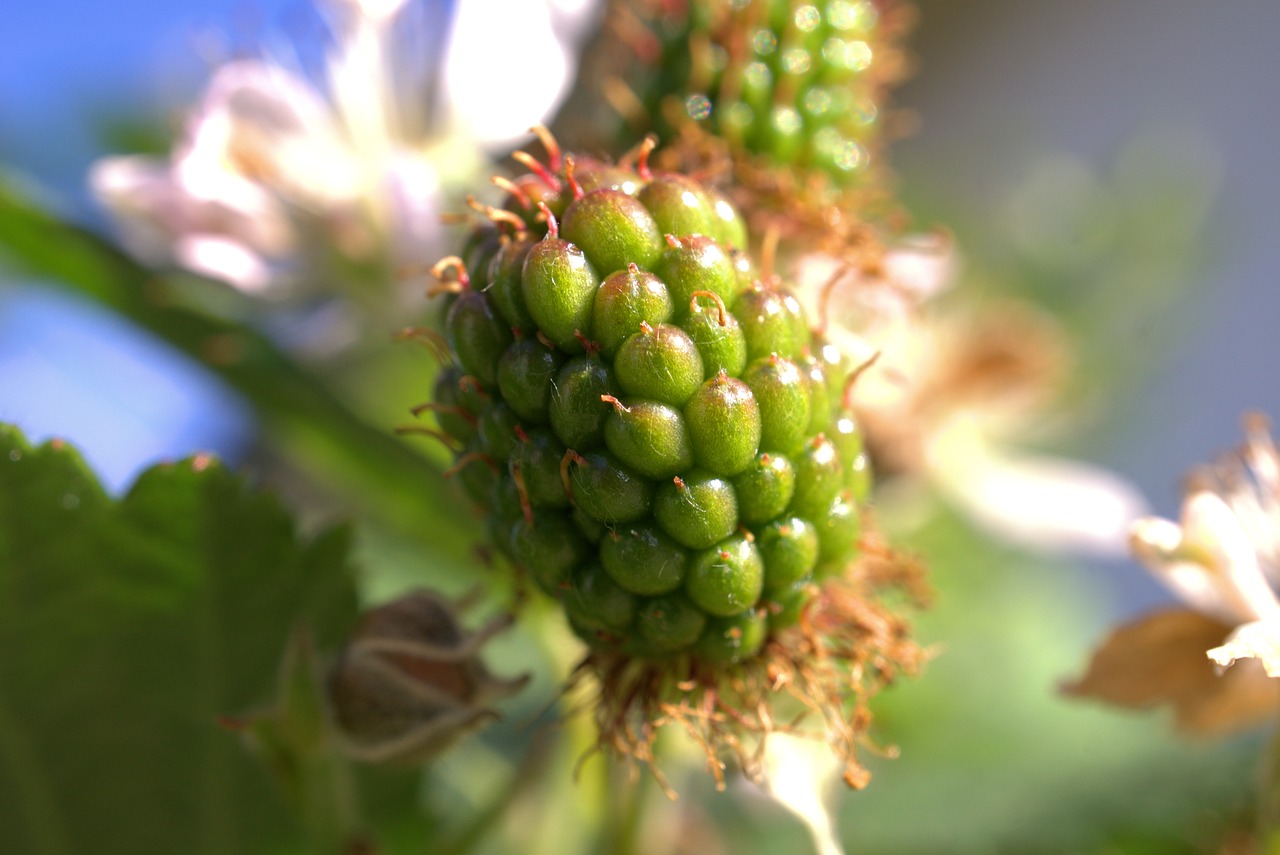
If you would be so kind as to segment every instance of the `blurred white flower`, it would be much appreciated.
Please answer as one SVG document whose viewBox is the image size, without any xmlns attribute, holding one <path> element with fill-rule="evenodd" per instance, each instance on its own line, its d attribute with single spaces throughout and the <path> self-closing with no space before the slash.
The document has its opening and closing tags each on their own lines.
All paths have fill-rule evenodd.
<svg viewBox="0 0 1280 855">
<path fill-rule="evenodd" d="M 769 736 L 763 759 L 761 788 L 777 802 L 795 814 L 808 829 L 818 855 L 844 855 L 845 850 L 839 841 L 833 819 L 832 801 L 836 785 L 844 769 L 844 764 L 828 746 L 816 741 L 778 732 Z"/>
<path fill-rule="evenodd" d="M 874 356 L 876 342 L 902 325 L 911 323 L 923 304 L 951 287 L 958 262 L 953 245 L 946 235 L 934 234 L 911 236 L 861 262 L 823 253 L 810 253 L 799 258 L 796 268 L 797 294 L 811 317 L 820 319 L 822 331 L 858 363 Z"/>
<path fill-rule="evenodd" d="M 1241 449 L 1194 474 L 1182 508 L 1181 523 L 1155 518 L 1139 520 L 1132 529 L 1133 552 L 1156 576 L 1195 610 L 1234 629 L 1222 645 L 1208 651 L 1208 656 L 1223 669 L 1241 658 L 1259 659 L 1270 677 L 1280 676 L 1280 602 L 1273 587 L 1280 573 L 1280 458 L 1263 417 L 1253 416 L 1246 418 L 1246 443 Z"/>
<path fill-rule="evenodd" d="M 891 248 L 872 264 L 844 270 L 821 256 L 801 263 L 799 291 L 826 334 L 858 363 L 868 365 L 848 390 L 848 402 L 860 421 L 881 473 L 928 485 L 997 535 L 1033 548 L 1117 555 L 1125 553 L 1128 527 L 1147 510 L 1139 491 L 1112 472 L 1080 462 L 1023 452 L 1019 447 L 1048 433 L 1050 405 L 1068 364 L 1066 342 L 1053 320 L 1023 303 L 966 308 L 932 298 L 948 290 L 957 262 L 950 244 L 942 237 L 920 237 Z"/>
<path fill-rule="evenodd" d="M 267 57 L 231 60 L 217 68 L 169 158 L 111 157 L 94 165 L 90 185 L 118 220 L 127 248 L 149 263 L 174 264 L 224 280 L 246 291 L 274 298 L 326 295 L 341 291 L 357 298 L 383 302 L 398 271 L 429 263 L 442 254 L 440 216 L 446 188 L 472 183 L 483 163 L 485 145 L 504 144 L 550 116 L 566 86 L 576 53 L 552 27 L 553 18 L 567 32 L 563 2 L 460 0 L 444 56 L 429 57 L 430 65 L 446 69 L 415 90 L 412 69 L 421 65 L 432 32 L 408 32 L 407 0 L 332 0 L 324 7 L 333 37 L 319 85 L 288 63 Z M 530 69 L 537 84 L 503 71 L 517 61 Z M 575 13 L 589 15 L 591 3 Z"/>
<path fill-rule="evenodd" d="M 575 63 L 573 45 L 559 43 L 554 32 L 548 5 L 528 0 L 493 0 L 459 4 L 444 70 L 444 85 L 452 119 L 463 131 L 491 145 L 509 146 L 526 136 L 529 126 L 550 114 L 567 93 Z"/>
<path fill-rule="evenodd" d="M 1084 676 L 1063 686 L 1066 693 L 1131 708 L 1171 705 L 1179 728 L 1196 735 L 1223 735 L 1273 721 L 1280 698 L 1280 668 L 1280 603 L 1274 590 L 1280 558 L 1280 460 L 1264 419 L 1253 415 L 1246 420 L 1247 441 L 1244 447 L 1192 475 L 1179 522 L 1146 517 L 1133 524 L 1131 538 L 1134 554 L 1188 606 L 1167 608 L 1136 618 L 1113 631 L 1093 653 Z"/>
</svg>

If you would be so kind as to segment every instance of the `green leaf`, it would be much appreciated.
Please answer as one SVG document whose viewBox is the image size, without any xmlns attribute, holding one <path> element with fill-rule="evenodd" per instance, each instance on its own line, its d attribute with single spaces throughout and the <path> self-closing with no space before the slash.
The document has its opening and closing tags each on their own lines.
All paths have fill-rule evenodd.
<svg viewBox="0 0 1280 855">
<path fill-rule="evenodd" d="M 374 515 L 426 543 L 435 557 L 462 567 L 473 563 L 471 551 L 480 534 L 478 525 L 465 516 L 459 525 L 430 526 L 430 520 L 459 519 L 456 500 L 446 488 L 439 465 L 392 436 L 390 426 L 373 425 L 358 415 L 317 376 L 292 360 L 266 337 L 244 325 L 191 307 L 181 280 L 142 267 L 103 239 L 39 208 L 0 180 L 0 262 L 117 312 L 186 354 L 219 377 L 251 403 L 275 449 L 364 513 Z"/>
<path fill-rule="evenodd" d="M 300 538 L 289 516 L 274 498 L 249 490 L 243 481 L 206 456 L 148 469 L 121 501 L 109 498 L 75 452 L 58 441 L 32 448 L 13 427 L 0 426 L 0 651 L 0 843 L 0 851 L 51 855 L 77 852 L 182 853 L 250 853 L 297 840 L 298 833 L 264 769 L 219 719 L 243 713 L 274 692 L 280 660 L 294 627 L 304 623 L 325 647 L 354 621 L 356 600 L 345 529 L 332 529 L 309 540 Z"/>
</svg>

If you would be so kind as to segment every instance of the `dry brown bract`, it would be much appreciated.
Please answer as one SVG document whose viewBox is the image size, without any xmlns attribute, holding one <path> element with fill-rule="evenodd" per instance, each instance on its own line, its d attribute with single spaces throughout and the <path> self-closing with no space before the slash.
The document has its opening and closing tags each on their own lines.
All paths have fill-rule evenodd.
<svg viewBox="0 0 1280 855">
<path fill-rule="evenodd" d="M 1257 725 L 1274 716 L 1280 705 L 1280 682 L 1268 679 L 1259 662 L 1251 660 L 1240 663 L 1219 676 L 1204 651 L 1221 645 L 1233 627 L 1188 609 L 1173 609 L 1156 612 L 1115 630 L 1093 655 L 1084 677 L 1062 687 L 1069 696 L 1090 698 L 1130 709 L 1145 709 L 1168 705 L 1172 707 L 1178 729 L 1191 734 L 1209 736 L 1224 734 Z"/>
<path fill-rule="evenodd" d="M 426 591 L 415 591 L 366 613 L 339 655 L 328 680 L 328 696 L 342 749 L 357 760 L 414 765 L 438 753 L 463 735 L 498 716 L 488 705 L 521 689 L 529 678 L 499 679 L 492 675 L 479 657 L 480 650 L 490 638 L 510 625 L 509 615 L 497 618 L 476 632 L 464 630 L 457 615 L 465 606 Z"/>
</svg>

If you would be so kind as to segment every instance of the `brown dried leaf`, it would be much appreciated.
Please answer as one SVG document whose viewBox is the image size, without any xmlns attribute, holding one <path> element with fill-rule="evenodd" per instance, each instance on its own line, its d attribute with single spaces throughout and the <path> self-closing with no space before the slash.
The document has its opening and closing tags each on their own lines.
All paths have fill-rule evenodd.
<svg viewBox="0 0 1280 855">
<path fill-rule="evenodd" d="M 1127 708 L 1144 709 L 1167 704 L 1173 706 L 1177 727 L 1184 732 L 1205 736 L 1220 735 L 1247 728 L 1275 715 L 1280 708 L 1280 681 L 1269 680 L 1256 660 L 1244 660 L 1219 676 L 1205 652 L 1220 645 L 1233 628 L 1186 608 L 1154 612 L 1114 631 L 1093 655 L 1086 674 L 1077 682 L 1063 685 L 1063 691 L 1070 696 L 1092 698 Z"/>
</svg>

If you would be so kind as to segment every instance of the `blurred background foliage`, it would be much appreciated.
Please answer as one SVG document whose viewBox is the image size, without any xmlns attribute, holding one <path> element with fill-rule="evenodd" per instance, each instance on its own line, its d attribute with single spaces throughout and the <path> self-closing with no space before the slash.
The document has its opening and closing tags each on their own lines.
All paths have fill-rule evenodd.
<svg viewBox="0 0 1280 855">
<path fill-rule="evenodd" d="M 278 660 L 301 615 L 328 653 L 357 608 L 423 585 L 460 595 L 485 579 L 473 550 L 483 533 L 442 482 L 443 454 L 391 433 L 429 393 L 435 363 L 426 351 L 383 334 L 364 336 L 332 357 L 310 360 L 288 345 L 322 326 L 306 316 L 248 325 L 253 309 L 219 283 L 147 270 L 118 250 L 82 183 L 91 160 L 109 151 L 164 152 L 174 132 L 173 111 L 194 100 L 207 69 L 186 50 L 218 31 L 248 43 L 276 25 L 306 32 L 299 3 L 98 6 L 60 2 L 0 8 L 0 166 L 0 419 L 22 430 L 3 434 L 0 517 L 0 790 L 20 795 L 0 808 L 0 850 L 42 852 L 302 852 L 310 845 L 266 772 L 215 721 L 270 705 Z M 1156 2 L 1046 4 L 922 2 L 912 48 L 919 68 L 896 97 L 919 125 L 891 150 L 902 198 L 921 229 L 942 223 L 954 232 L 963 267 L 958 285 L 940 299 L 969 306 L 1016 297 L 1033 301 L 1061 321 L 1078 354 L 1050 436 L 1026 442 L 1102 463 L 1135 481 L 1159 511 L 1173 512 L 1180 473 L 1211 450 L 1234 443 L 1241 410 L 1280 411 L 1275 383 L 1280 172 L 1269 145 L 1278 130 L 1277 8 L 1261 1 L 1175 7 Z M 852 851 L 874 853 L 1210 853 L 1247 823 L 1260 734 L 1209 744 L 1179 739 L 1161 714 L 1121 713 L 1061 699 L 1056 692 L 1115 620 L 1166 598 L 1129 560 L 1048 556 L 1001 543 L 942 501 L 888 501 L 882 521 L 932 568 L 936 604 L 920 618 L 920 636 L 938 651 L 922 678 L 894 688 L 878 704 L 879 738 L 903 756 L 872 763 L 873 785 L 839 797 L 840 834 Z M 807 845 L 801 825 L 744 784 L 718 795 L 694 758 L 674 782 L 682 799 L 670 804 L 646 778 L 633 795 L 597 758 L 573 774 L 590 734 L 582 717 L 561 724 L 553 701 L 576 648 L 552 611 L 537 606 L 486 654 L 497 672 L 536 676 L 495 725 L 418 772 L 353 770 L 364 819 L 388 852 L 797 852 Z M 245 474 L 253 491 L 219 465 L 176 463 L 138 474 L 150 464 L 211 450 Z M 450 3 L 432 4 L 423 49 L 439 51 Z M 65 513 L 103 518 L 68 540 Z M 88 459 L 33 442 L 66 436 Z M 396 326 L 429 321 L 432 309 L 422 300 Z"/>
</svg>

